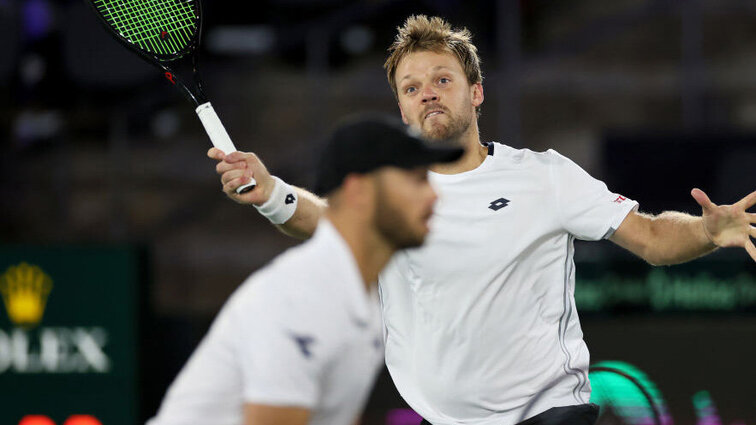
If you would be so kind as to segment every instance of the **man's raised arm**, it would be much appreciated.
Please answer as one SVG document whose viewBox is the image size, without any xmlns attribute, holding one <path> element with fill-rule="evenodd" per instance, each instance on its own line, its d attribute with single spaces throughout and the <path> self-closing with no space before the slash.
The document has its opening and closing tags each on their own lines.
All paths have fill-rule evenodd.
<svg viewBox="0 0 756 425">
<path fill-rule="evenodd" d="M 756 214 L 747 212 L 756 202 L 756 191 L 732 205 L 715 205 L 702 190 L 695 189 L 690 193 L 702 208 L 702 216 L 697 217 L 677 212 L 665 212 L 656 216 L 631 212 L 612 236 L 610 240 L 625 248 L 654 265 L 664 265 L 682 263 L 706 254 L 719 247 L 743 247 L 756 262 L 756 248 L 750 238 L 756 237 Z"/>
<path fill-rule="evenodd" d="M 270 174 L 260 159 L 254 153 L 236 152 L 226 155 L 220 149 L 212 148 L 207 153 L 208 157 L 217 161 L 216 172 L 220 175 L 224 193 L 233 200 L 241 204 L 253 205 L 280 230 L 287 235 L 301 239 L 307 239 L 313 234 L 327 204 L 327 200 L 319 197 L 302 188 L 290 186 Z M 249 182 L 253 176 L 258 185 L 254 190 L 241 194 L 235 193 L 238 187 Z"/>
</svg>

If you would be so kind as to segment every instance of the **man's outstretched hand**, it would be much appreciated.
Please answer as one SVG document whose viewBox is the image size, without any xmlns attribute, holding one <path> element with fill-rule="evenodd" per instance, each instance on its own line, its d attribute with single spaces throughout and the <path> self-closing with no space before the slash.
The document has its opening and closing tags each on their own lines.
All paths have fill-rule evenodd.
<svg viewBox="0 0 756 425">
<path fill-rule="evenodd" d="M 745 249 L 754 261 L 756 261 L 756 247 L 751 239 L 756 237 L 756 213 L 749 213 L 747 210 L 756 204 L 756 190 L 733 205 L 715 205 L 701 189 L 693 189 L 690 194 L 702 208 L 703 227 L 706 234 L 715 245 L 722 247 L 741 247 Z"/>
<path fill-rule="evenodd" d="M 264 165 L 254 153 L 234 152 L 227 155 L 213 146 L 207 153 L 208 157 L 217 161 L 216 172 L 221 176 L 222 190 L 231 199 L 242 204 L 262 205 L 268 200 L 273 189 L 275 182 Z M 252 190 L 242 194 L 235 193 L 237 188 L 249 182 L 252 177 L 256 180 L 257 186 Z"/>
</svg>

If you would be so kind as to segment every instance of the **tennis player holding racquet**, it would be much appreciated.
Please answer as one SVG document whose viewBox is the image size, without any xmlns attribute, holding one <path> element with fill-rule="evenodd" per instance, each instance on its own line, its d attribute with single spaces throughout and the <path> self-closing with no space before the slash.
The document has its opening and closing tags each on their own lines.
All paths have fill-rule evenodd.
<svg viewBox="0 0 756 425">
<path fill-rule="evenodd" d="M 703 210 L 702 217 L 672 211 L 654 215 L 637 212 L 638 203 L 611 191 L 572 161 L 554 151 L 537 152 L 479 140 L 478 113 L 484 99 L 479 57 L 468 30 L 457 30 L 440 18 L 412 16 L 399 29 L 385 66 L 403 120 L 431 140 L 450 141 L 466 151 L 457 163 L 431 167 L 430 179 L 440 196 L 425 246 L 397 253 L 379 278 L 385 330 L 386 364 L 399 392 L 413 409 L 432 425 L 509 425 L 524 421 L 530 425 L 592 425 L 599 410 L 590 403 L 589 360 L 575 305 L 574 240 L 609 240 L 655 265 L 687 262 L 721 247 L 741 247 L 756 261 L 756 248 L 749 237 L 756 236 L 756 215 L 747 212 L 756 202 L 756 191 L 732 205 L 716 205 L 699 189 L 690 193 Z M 300 199 L 294 214 L 273 220 L 286 234 L 310 235 L 327 201 L 271 178 L 256 156 L 239 152 L 226 156 L 212 148 L 207 154 L 215 160 L 226 193 L 236 201 L 284 205 L 287 198 L 235 194 L 235 188 L 254 175 L 261 187 L 257 194 L 275 193 L 275 187 L 284 186 L 280 194 L 295 190 Z"/>
<path fill-rule="evenodd" d="M 427 179 L 427 166 L 432 163 L 454 161 L 462 155 L 462 149 L 428 146 L 397 119 L 371 116 L 347 121 L 335 131 L 318 166 L 318 188 L 331 196 L 331 202 L 313 238 L 281 255 L 270 264 L 250 277 L 224 306 L 210 330 L 168 391 L 157 415 L 148 425 L 352 425 L 364 405 L 383 360 L 382 328 L 376 283 L 378 274 L 396 250 L 422 245 L 428 230 L 428 222 L 436 196 Z"/>
<path fill-rule="evenodd" d="M 202 83 L 197 67 L 198 48 L 200 44 L 202 25 L 202 8 L 200 0 L 87 0 L 107 30 L 124 46 L 144 59 L 162 70 L 167 81 L 181 90 L 194 106 L 195 110 L 214 146 L 227 154 L 236 151 L 235 147 L 214 109 L 203 92 Z M 252 179 L 236 189 L 236 193 L 244 193 L 256 187 L 256 181 Z"/>
</svg>

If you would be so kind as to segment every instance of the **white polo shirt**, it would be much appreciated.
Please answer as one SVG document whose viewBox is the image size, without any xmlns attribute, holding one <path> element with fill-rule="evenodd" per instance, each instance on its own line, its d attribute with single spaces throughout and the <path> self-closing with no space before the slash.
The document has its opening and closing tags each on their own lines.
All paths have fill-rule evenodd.
<svg viewBox="0 0 756 425">
<path fill-rule="evenodd" d="M 588 380 L 589 353 L 583 340 L 574 300 L 573 239 L 598 240 L 610 236 L 637 203 L 608 190 L 605 184 L 593 178 L 573 162 L 552 150 L 541 153 L 490 143 L 488 156 L 477 169 L 454 175 L 429 174 L 431 180 L 440 195 L 431 224 L 431 233 L 423 247 L 397 253 L 379 279 L 385 329 L 386 363 L 398 390 L 411 407 L 434 425 L 458 424 L 495 425 L 513 424 L 554 407 L 589 403 L 590 387 Z"/>
<path fill-rule="evenodd" d="M 149 421 L 148 425 L 243 425 L 243 403 L 305 407 L 311 410 L 311 425 L 352 425 L 363 408 L 383 360 L 382 329 L 377 291 L 367 292 L 351 251 L 331 223 L 324 219 L 320 223 L 313 238 L 277 257 L 272 263 L 251 276 L 228 300 L 205 337 L 169 389 L 156 417 Z"/>
</svg>

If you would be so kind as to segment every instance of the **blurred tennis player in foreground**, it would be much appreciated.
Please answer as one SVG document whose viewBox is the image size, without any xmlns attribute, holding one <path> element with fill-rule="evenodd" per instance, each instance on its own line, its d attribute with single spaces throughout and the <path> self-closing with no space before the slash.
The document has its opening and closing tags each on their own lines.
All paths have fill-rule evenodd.
<svg viewBox="0 0 756 425">
<path fill-rule="evenodd" d="M 329 194 L 330 206 L 322 214 L 312 239 L 278 257 L 268 266 L 251 276 L 233 295 L 222 309 L 210 330 L 168 391 L 157 416 L 148 425 L 353 425 L 361 411 L 383 360 L 382 327 L 375 283 L 381 270 L 396 250 L 422 245 L 428 230 L 427 223 L 437 196 L 427 180 L 427 165 L 457 160 L 463 149 L 427 146 L 397 119 L 372 117 L 350 121 L 335 131 L 319 166 L 318 190 Z"/>
<path fill-rule="evenodd" d="M 413 15 L 399 30 L 385 65 L 389 84 L 396 95 L 402 119 L 430 139 L 451 141 L 466 150 L 459 162 L 432 166 L 429 178 L 440 195 L 427 242 L 422 248 L 398 252 L 379 278 L 385 333 L 386 363 L 398 390 L 411 407 L 432 424 L 509 425 L 522 421 L 528 424 L 593 424 L 599 409 L 590 403 L 589 358 L 574 303 L 573 241 L 608 239 L 653 264 L 674 264 L 694 259 L 721 247 L 742 247 L 756 260 L 753 242 L 755 215 L 745 211 L 756 203 L 756 191 L 734 205 L 715 205 L 697 188 L 691 194 L 703 210 L 702 218 L 672 211 L 654 216 L 638 212 L 637 202 L 612 192 L 570 160 L 552 150 L 539 153 L 495 143 L 480 143 L 477 118 L 484 96 L 478 54 L 467 29 L 455 30 L 442 19 Z M 313 232 L 327 201 L 271 177 L 257 156 L 242 152 L 226 155 L 214 148 L 207 155 L 219 161 L 216 168 L 228 197 L 255 206 L 288 235 L 307 237 Z M 268 214 L 286 201 L 275 192 L 296 192 L 297 206 L 288 217 Z M 260 187 L 244 195 L 235 194 L 234 190 L 254 176 Z"/>
</svg>

